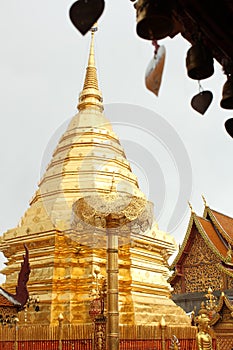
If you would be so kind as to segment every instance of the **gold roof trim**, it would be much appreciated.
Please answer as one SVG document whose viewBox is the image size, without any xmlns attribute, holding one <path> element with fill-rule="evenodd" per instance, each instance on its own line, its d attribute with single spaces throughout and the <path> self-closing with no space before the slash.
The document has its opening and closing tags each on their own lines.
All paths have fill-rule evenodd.
<svg viewBox="0 0 233 350">
<path fill-rule="evenodd" d="M 215 216 L 212 209 L 209 206 L 207 209 L 207 213 L 208 213 L 211 219 L 211 220 L 213 223 L 217 228 L 222 235 L 227 241 L 229 243 L 232 245 L 233 245 L 233 240 L 225 230 L 222 226 L 218 220 Z M 224 214 L 222 214 L 225 216 L 228 216 Z M 213 210 L 216 212 L 218 211 Z M 221 214 L 223 213 L 218 213 Z"/>
<path fill-rule="evenodd" d="M 206 218 L 208 213 L 209 206 L 208 205 L 205 197 L 203 196 L 205 195 L 202 195 L 202 199 L 204 204 L 204 207 L 203 218 Z"/>
<path fill-rule="evenodd" d="M 214 245 L 210 239 L 209 239 L 207 234 L 206 234 L 205 230 L 202 225 L 197 216 L 194 219 L 194 223 L 195 223 L 199 233 L 200 233 L 202 237 L 207 245 L 215 254 L 216 255 L 220 258 L 220 260 L 224 261 L 225 259 L 225 258 Z M 206 220 L 207 219 L 201 218 L 202 219 Z"/>
<path fill-rule="evenodd" d="M 191 233 L 192 225 L 193 227 L 194 217 L 196 216 L 195 212 L 192 211 L 191 214 L 188 226 L 186 233 L 186 234 L 182 243 L 182 245 L 181 245 L 177 255 L 176 256 L 174 260 L 170 266 L 170 268 L 171 270 L 175 268 L 176 265 L 181 257 L 186 246 Z M 173 280 L 173 275 L 172 278 Z"/>
<path fill-rule="evenodd" d="M 217 267 L 218 267 L 218 269 L 224 273 L 232 278 L 233 278 L 233 271 L 228 271 L 230 270 L 226 268 L 228 267 L 224 267 L 220 262 Z"/>
<path fill-rule="evenodd" d="M 88 108 L 100 110 L 102 112 L 104 108 L 103 105 L 102 93 L 99 89 L 98 85 L 97 72 L 95 64 L 94 41 L 94 37 L 96 30 L 97 32 L 97 27 L 93 27 L 91 30 L 91 41 L 89 54 L 88 65 L 86 69 L 86 74 L 83 89 L 79 96 L 79 102 L 77 107 L 80 111 Z"/>
<path fill-rule="evenodd" d="M 174 260 L 170 266 L 171 270 L 175 268 L 175 267 L 178 263 L 184 251 L 190 236 L 193 225 L 194 223 L 196 226 L 198 231 L 201 235 L 208 247 L 223 261 L 225 261 L 225 257 L 220 253 L 209 239 L 205 232 L 205 231 L 195 212 L 191 211 L 191 215 L 190 219 L 184 240 L 183 241 L 178 253 Z M 205 218 L 201 218 L 205 220 L 207 219 Z M 173 275 L 172 278 L 170 279 L 173 279 Z"/>
<path fill-rule="evenodd" d="M 233 311 L 233 306 L 227 296 L 226 296 L 223 291 L 220 297 L 218 304 L 215 311 L 216 311 L 216 313 L 213 318 L 212 318 L 210 322 L 210 326 L 212 326 L 216 324 L 221 317 L 220 312 L 224 305 L 225 303 L 225 305 L 231 313 L 232 315 Z"/>
</svg>

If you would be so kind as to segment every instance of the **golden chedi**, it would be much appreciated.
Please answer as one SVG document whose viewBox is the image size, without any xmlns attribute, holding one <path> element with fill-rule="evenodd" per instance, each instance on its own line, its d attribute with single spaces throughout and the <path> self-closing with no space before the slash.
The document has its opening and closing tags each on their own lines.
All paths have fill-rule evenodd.
<svg viewBox="0 0 233 350">
<path fill-rule="evenodd" d="M 0 243 L 0 248 L 8 260 L 3 272 L 6 276 L 4 287 L 10 292 L 14 291 L 25 243 L 29 250 L 31 273 L 28 287 L 30 295 L 40 297 L 40 311 L 36 314 L 29 308 L 27 314 L 27 321 L 42 324 L 55 324 L 61 312 L 64 317 L 64 323 L 92 323 L 89 315 L 90 301 L 90 293 L 94 285 L 93 275 L 96 269 L 100 269 L 100 276 L 106 277 L 106 238 L 95 236 L 86 243 L 83 236 L 78 234 L 78 226 L 75 233 L 71 225 L 74 220 L 73 205 L 81 198 L 94 194 L 108 194 L 114 185 L 118 193 L 127 193 L 138 198 L 146 199 L 144 194 L 140 191 L 136 177 L 132 172 L 122 147 L 103 111 L 102 96 L 98 86 L 94 55 L 94 30 L 92 36 L 89 57 L 84 86 L 79 98 L 78 112 L 72 119 L 57 146 L 28 209 L 23 216 L 18 226 L 5 232 Z M 175 242 L 171 236 L 159 230 L 155 222 L 151 229 L 144 233 L 131 233 L 119 248 L 119 304 L 120 324 L 156 324 L 164 314 L 167 324 L 189 325 L 190 321 L 182 309 L 177 306 L 170 298 L 171 288 L 167 280 L 170 275 L 167 260 L 175 250 Z M 21 315 L 20 322 L 24 322 Z"/>
</svg>

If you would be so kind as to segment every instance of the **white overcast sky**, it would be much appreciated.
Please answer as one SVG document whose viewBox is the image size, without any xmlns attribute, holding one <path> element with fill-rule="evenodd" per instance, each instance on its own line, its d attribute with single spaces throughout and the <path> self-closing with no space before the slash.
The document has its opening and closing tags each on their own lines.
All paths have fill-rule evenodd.
<svg viewBox="0 0 233 350">
<path fill-rule="evenodd" d="M 76 113 L 77 97 L 82 88 L 89 47 L 90 38 L 88 34 L 83 37 L 74 27 L 70 21 L 68 11 L 74 0 L 22 0 L 2 0 L 0 4 L 0 39 L 1 45 L 0 68 L 0 102 L 1 124 L 0 151 L 1 170 L 0 177 L 0 234 L 17 225 L 37 187 L 44 161 L 46 147 L 62 125 Z M 99 21 L 99 30 L 96 36 L 96 58 L 100 88 L 103 94 L 105 105 L 114 103 L 137 105 L 153 111 L 166 120 L 177 133 L 182 141 L 190 159 L 193 173 L 191 197 L 184 200 L 190 200 L 195 211 L 201 215 L 203 208 L 202 193 L 206 197 L 208 204 L 213 208 L 231 216 L 233 215 L 232 205 L 233 191 L 232 181 L 233 165 L 232 159 L 233 141 L 224 129 L 224 121 L 233 116 L 233 112 L 221 109 L 220 102 L 225 77 L 219 64 L 215 62 L 215 74 L 202 82 L 203 89 L 213 91 L 213 102 L 203 117 L 190 107 L 191 98 L 198 92 L 198 83 L 187 76 L 185 64 L 186 52 L 191 45 L 179 35 L 172 39 L 168 38 L 159 41 L 166 47 L 166 61 L 159 98 L 147 90 L 144 83 L 144 76 L 146 68 L 153 55 L 153 47 L 150 42 L 139 38 L 136 34 L 136 13 L 130 0 L 106 0 L 105 10 Z M 178 175 L 170 156 L 166 154 L 166 148 L 151 140 L 151 144 L 141 140 L 144 136 L 139 133 L 138 143 L 152 153 L 161 166 L 166 185 L 166 196 L 159 222 L 160 228 L 165 231 L 174 208 L 179 190 Z M 117 131 L 120 138 L 137 143 L 134 138 L 138 131 L 134 126 L 132 115 L 132 125 L 126 130 L 118 124 Z M 179 243 L 184 236 L 190 213 L 188 207 L 180 226 L 172 233 Z M 144 192 L 150 193 L 149 175 L 138 166 L 138 178 Z M 152 126 L 142 116 L 147 136 Z M 113 124 L 118 122 L 117 117 L 108 115 Z M 137 163 L 136 155 L 132 162 Z M 120 115 L 120 124 L 124 118 Z M 156 207 L 156 198 L 152 197 Z"/>
</svg>

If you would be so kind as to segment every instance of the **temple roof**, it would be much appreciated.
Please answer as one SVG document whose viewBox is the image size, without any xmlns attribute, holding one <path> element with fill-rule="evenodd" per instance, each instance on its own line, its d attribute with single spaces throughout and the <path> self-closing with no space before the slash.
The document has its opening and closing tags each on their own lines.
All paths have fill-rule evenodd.
<svg viewBox="0 0 233 350">
<path fill-rule="evenodd" d="M 181 265 L 183 260 L 187 255 L 190 250 L 192 244 L 193 238 L 193 226 L 195 226 L 198 232 L 204 240 L 207 245 L 216 256 L 220 259 L 221 265 L 221 269 L 226 269 L 232 272 L 231 264 L 233 267 L 233 256 L 232 251 L 233 235 L 233 218 L 230 217 L 222 213 L 215 211 L 205 204 L 205 208 L 204 210 L 203 217 L 198 216 L 195 212 L 192 211 L 185 237 L 177 255 L 171 265 L 171 270 L 177 265 Z"/>
<path fill-rule="evenodd" d="M 204 214 L 210 219 L 213 224 L 213 226 L 214 224 L 220 233 L 221 231 L 222 236 L 231 244 L 233 245 L 233 218 L 214 210 L 209 208 L 210 207 L 206 207 Z"/>
</svg>

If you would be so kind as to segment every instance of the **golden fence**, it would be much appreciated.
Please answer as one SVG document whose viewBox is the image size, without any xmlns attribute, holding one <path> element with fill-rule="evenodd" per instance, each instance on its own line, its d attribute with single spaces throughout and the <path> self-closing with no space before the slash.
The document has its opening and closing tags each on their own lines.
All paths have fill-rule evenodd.
<svg viewBox="0 0 233 350">
<path fill-rule="evenodd" d="M 15 337 L 17 337 L 17 340 L 25 341 L 44 340 L 59 340 L 59 326 L 39 325 L 34 326 L 29 326 L 9 327 L 5 326 L 0 328 L 0 341 L 4 340 L 7 341 L 15 340 Z M 62 339 L 87 339 L 92 338 L 93 327 L 90 325 L 63 325 L 62 329 L 63 329 Z"/>
<path fill-rule="evenodd" d="M 0 341 L 5 340 L 15 340 L 15 336 L 19 340 L 59 340 L 59 326 L 39 325 L 34 326 L 24 326 L 14 327 L 0 326 Z M 120 339 L 162 339 L 161 327 L 157 326 L 137 325 L 122 325 L 120 328 Z M 92 339 L 93 327 L 90 323 L 85 325 L 63 325 L 62 330 L 62 340 L 77 339 Z M 165 338 L 170 339 L 174 334 L 179 339 L 195 339 L 196 335 L 196 327 L 177 327 L 165 326 Z"/>
<path fill-rule="evenodd" d="M 92 343 L 94 327 L 88 323 L 87 325 L 63 325 L 62 330 L 62 340 L 58 326 L 39 325 L 31 326 L 23 326 L 8 328 L 7 326 L 1 327 L 0 325 L 0 350 L 57 350 L 59 347 L 59 336 L 62 343 L 62 350 L 92 350 Z M 120 350 L 169 350 L 172 336 L 175 335 L 180 340 L 181 350 L 196 350 L 196 327 L 174 327 L 168 326 L 164 327 L 164 332 L 162 332 L 161 326 L 155 326 L 139 325 L 135 326 L 131 325 L 120 326 Z"/>
</svg>

